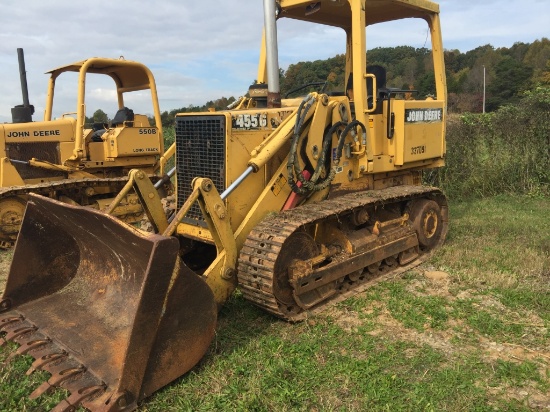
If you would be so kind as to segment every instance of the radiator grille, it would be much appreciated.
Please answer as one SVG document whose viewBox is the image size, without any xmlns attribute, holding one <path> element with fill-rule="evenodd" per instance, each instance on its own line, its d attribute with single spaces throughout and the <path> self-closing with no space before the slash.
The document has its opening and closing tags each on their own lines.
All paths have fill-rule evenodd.
<svg viewBox="0 0 550 412">
<path fill-rule="evenodd" d="M 224 116 L 186 116 L 176 118 L 176 153 L 177 175 L 177 205 L 179 209 L 192 192 L 191 184 L 194 177 L 206 177 L 211 179 L 220 193 L 225 189 L 225 139 L 226 129 Z M 187 221 L 191 220 L 202 225 L 204 221 L 199 205 L 195 203 L 187 215 Z"/>
<path fill-rule="evenodd" d="M 16 160 L 27 161 L 33 158 L 43 161 L 46 161 L 56 165 L 60 164 L 59 142 L 30 142 L 28 143 L 6 143 L 6 150 L 8 158 Z M 41 178 L 62 177 L 66 174 L 62 171 L 56 171 L 38 168 L 23 164 L 13 163 L 18 172 L 24 180 L 30 179 Z"/>
</svg>

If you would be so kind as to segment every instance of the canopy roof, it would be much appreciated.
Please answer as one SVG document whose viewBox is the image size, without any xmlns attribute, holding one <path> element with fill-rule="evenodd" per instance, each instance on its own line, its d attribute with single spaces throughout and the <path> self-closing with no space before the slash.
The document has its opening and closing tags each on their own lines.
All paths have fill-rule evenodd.
<svg viewBox="0 0 550 412">
<path fill-rule="evenodd" d="M 119 89 L 123 89 L 128 91 L 133 90 L 137 90 L 150 89 L 153 77 L 149 69 L 144 65 L 138 62 L 118 59 L 99 58 L 96 57 L 70 64 L 46 72 L 55 78 L 64 72 L 76 72 L 95 73 L 108 75 L 114 79 Z"/>
<path fill-rule="evenodd" d="M 280 17 L 285 17 L 338 27 L 346 29 L 351 27 L 351 12 L 350 3 L 354 0 L 323 0 L 319 1 L 297 0 L 279 0 L 281 11 Z M 429 0 L 365 0 L 365 16 L 367 25 L 406 18 L 422 18 L 434 13 L 439 13 L 439 5 Z"/>
</svg>

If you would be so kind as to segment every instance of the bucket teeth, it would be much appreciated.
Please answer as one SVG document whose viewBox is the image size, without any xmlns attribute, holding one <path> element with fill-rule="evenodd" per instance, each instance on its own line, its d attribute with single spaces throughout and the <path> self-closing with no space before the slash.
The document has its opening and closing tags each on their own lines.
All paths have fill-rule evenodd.
<svg viewBox="0 0 550 412">
<path fill-rule="evenodd" d="M 48 392 L 52 387 L 59 386 L 65 381 L 74 377 L 79 374 L 83 373 L 85 369 L 82 365 L 78 364 L 74 359 L 67 357 L 61 362 L 55 365 L 50 363 L 43 367 L 43 369 L 51 373 L 51 377 L 32 392 L 29 398 L 31 399 L 35 399 L 44 393 Z"/>
<path fill-rule="evenodd" d="M 4 337 L 5 341 L 14 341 L 20 338 L 24 337 L 24 335 L 32 333 L 36 331 L 38 327 L 34 326 L 29 326 L 27 327 L 22 327 L 11 330 Z"/>
<path fill-rule="evenodd" d="M 119 392 L 115 393 L 109 392 L 105 392 L 90 401 L 85 400 L 81 402 L 82 406 L 92 411 L 109 412 L 129 412 L 137 409 L 137 405 L 136 401 L 129 398 L 128 394 L 124 392 Z"/>
<path fill-rule="evenodd" d="M 20 346 L 16 351 L 11 353 L 5 361 L 8 362 L 15 357 L 19 355 L 24 355 L 33 350 L 35 350 L 49 344 L 51 341 L 47 338 L 43 338 L 37 337 L 33 339 Z"/>
<path fill-rule="evenodd" d="M 27 376 L 31 374 L 37 370 L 43 370 L 44 366 L 50 363 L 57 363 L 63 361 L 68 356 L 66 352 L 59 352 L 55 353 L 49 353 L 45 355 L 37 357 L 29 369 L 26 373 Z"/>
<path fill-rule="evenodd" d="M 5 318 L 4 318 L 0 320 L 0 331 L 3 331 L 5 327 L 15 322 L 23 321 L 25 319 L 21 316 L 13 316 Z"/>
<path fill-rule="evenodd" d="M 8 356 L 6 363 L 18 355 L 31 355 L 35 360 L 25 375 L 29 375 L 38 370 L 42 370 L 51 373 L 50 378 L 39 386 L 29 395 L 29 399 L 35 399 L 48 392 L 55 387 L 63 387 L 69 391 L 70 395 L 56 406 L 52 411 L 59 412 L 74 412 L 84 402 L 92 401 L 104 394 L 107 390 L 107 385 L 96 377 L 83 365 L 71 356 L 64 349 L 54 342 L 21 316 L 11 316 L 0 320 L 0 330 L 6 334 L 3 341 L 14 341 L 20 345 L 18 349 Z"/>
<path fill-rule="evenodd" d="M 72 392 L 70 396 L 63 400 L 55 407 L 50 412 L 73 412 L 77 409 L 80 404 L 90 398 L 98 396 L 105 391 L 105 385 L 94 385 L 90 386 L 84 387 L 79 390 Z"/>
<path fill-rule="evenodd" d="M 8 341 L 12 341 L 20 335 L 27 333 L 31 331 L 36 330 L 33 325 L 28 322 L 21 316 L 10 316 L 0 320 L 0 332 L 5 334 L 0 342 L 0 346 L 5 346 Z M 18 333 L 19 330 L 22 333 Z"/>
</svg>

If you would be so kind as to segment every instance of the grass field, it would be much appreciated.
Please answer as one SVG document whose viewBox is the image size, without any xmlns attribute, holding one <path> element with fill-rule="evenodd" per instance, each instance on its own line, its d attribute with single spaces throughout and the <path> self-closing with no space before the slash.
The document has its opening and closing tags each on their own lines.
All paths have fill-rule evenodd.
<svg viewBox="0 0 550 412">
<path fill-rule="evenodd" d="M 394 279 L 384 281 L 367 291 L 297 324 L 288 324 L 256 309 L 236 293 L 220 313 L 216 337 L 205 357 L 191 372 L 159 391 L 140 405 L 142 411 L 414 411 L 525 411 L 550 409 L 550 198 L 500 196 L 466 202 L 451 201 L 451 226 L 446 244 L 429 262 Z M 27 397 L 48 375 L 23 375 L 32 359 L 18 358 L 0 368 L 0 411 L 36 411 L 49 409 L 64 395 L 58 392 L 32 402 Z M 1 270 L 5 273 L 11 252 L 1 252 Z M 0 363 L 16 346 L 9 345 L 0 349 Z"/>
</svg>

